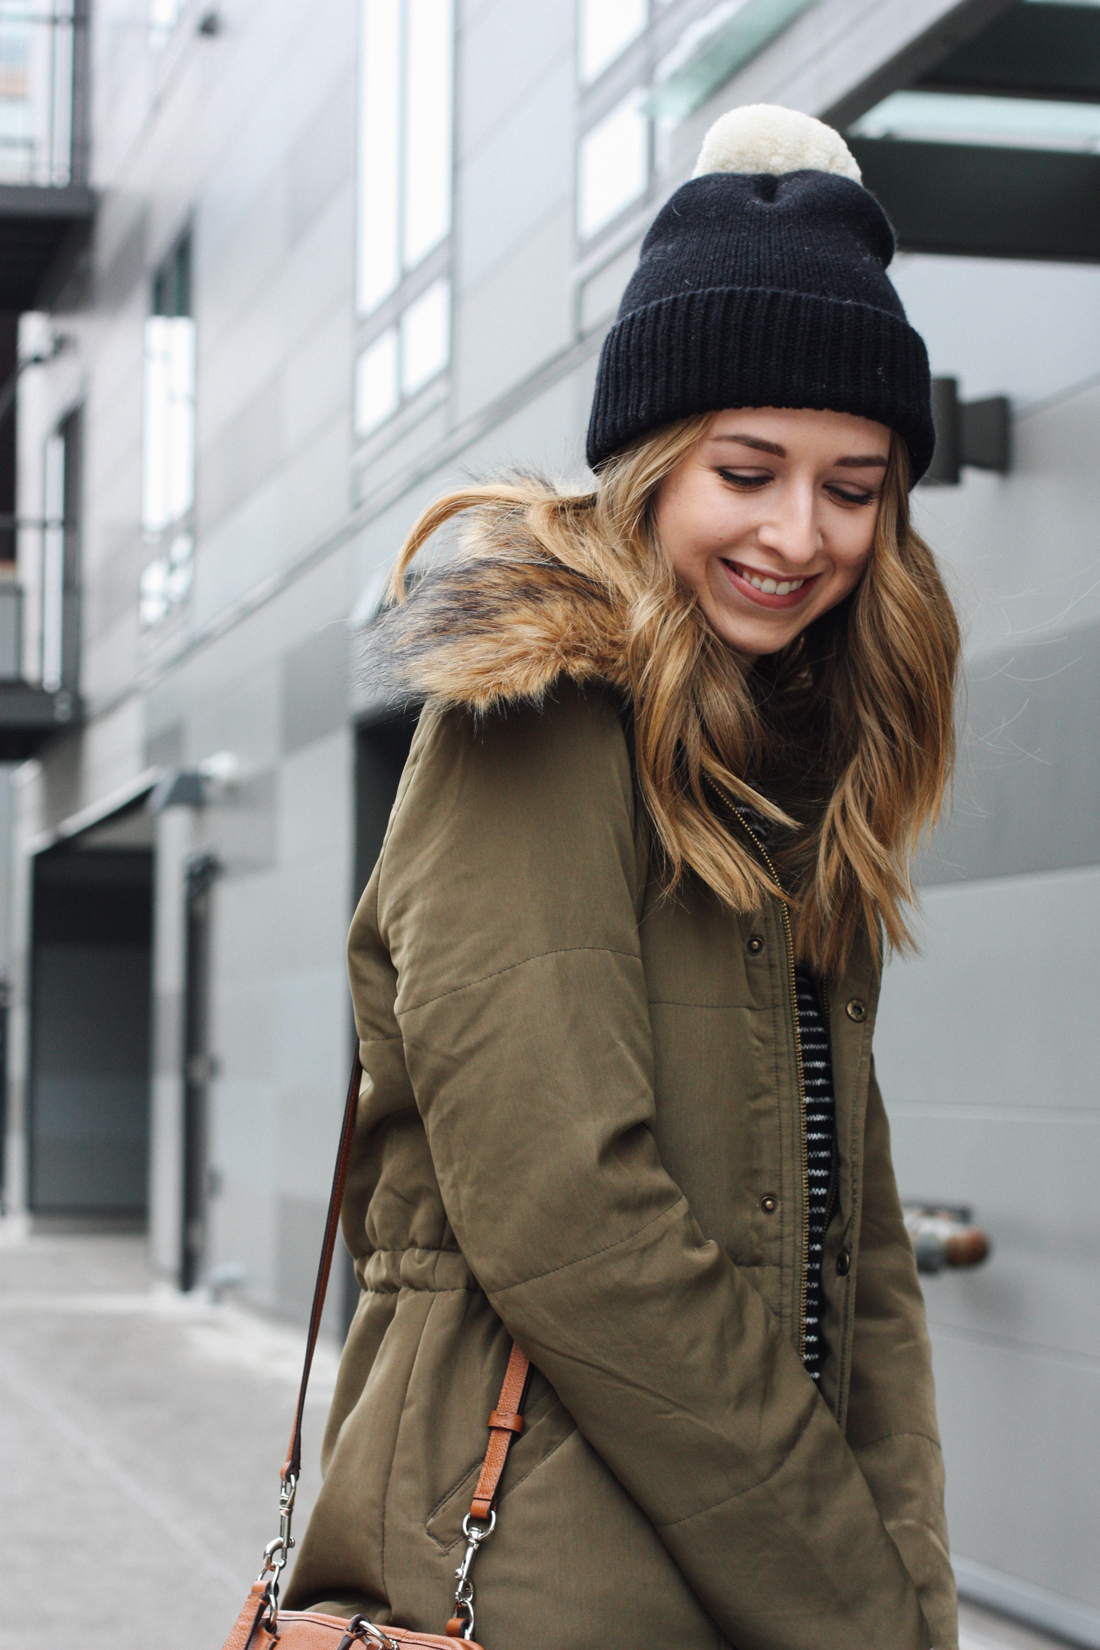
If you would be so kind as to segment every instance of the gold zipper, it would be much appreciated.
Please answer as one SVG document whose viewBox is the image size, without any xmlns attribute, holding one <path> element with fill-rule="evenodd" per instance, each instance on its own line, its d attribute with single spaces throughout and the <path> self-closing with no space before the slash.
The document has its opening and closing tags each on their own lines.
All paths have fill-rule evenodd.
<svg viewBox="0 0 1100 1650">
<path fill-rule="evenodd" d="M 805 1080 L 798 1015 L 797 992 L 793 935 L 787 903 L 781 897 L 780 907 L 785 933 L 799 1104 L 801 1160 L 803 1188 L 803 1205 L 799 1305 L 799 1355 L 804 1359 L 806 1344 L 807 1277 L 809 1250 L 809 1191 Z M 754 843 L 777 888 L 781 887 L 773 864 L 763 844 L 734 803 L 730 803 L 743 827 Z"/>
</svg>

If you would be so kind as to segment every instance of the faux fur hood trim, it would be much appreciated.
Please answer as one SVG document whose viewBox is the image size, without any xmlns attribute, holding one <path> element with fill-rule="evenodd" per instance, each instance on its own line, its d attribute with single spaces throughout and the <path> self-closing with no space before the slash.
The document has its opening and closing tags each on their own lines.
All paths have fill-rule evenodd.
<svg viewBox="0 0 1100 1650">
<path fill-rule="evenodd" d="M 626 617 L 607 589 L 544 553 L 532 542 L 494 551 L 484 544 L 431 570 L 412 587 L 404 602 L 386 608 L 367 633 L 361 668 L 363 684 L 373 699 L 400 705 L 426 700 L 442 706 L 464 707 L 480 715 L 517 701 L 538 703 L 563 676 L 580 685 L 597 681 L 625 690 Z"/>
</svg>

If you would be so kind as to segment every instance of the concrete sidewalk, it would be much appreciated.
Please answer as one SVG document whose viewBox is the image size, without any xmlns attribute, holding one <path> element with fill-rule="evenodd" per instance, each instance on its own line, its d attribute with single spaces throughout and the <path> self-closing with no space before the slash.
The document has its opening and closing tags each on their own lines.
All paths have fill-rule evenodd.
<svg viewBox="0 0 1100 1650">
<path fill-rule="evenodd" d="M 188 1299 L 150 1280 L 140 1238 L 42 1235 L 20 1240 L 17 1233 L 0 1243 L 0 1650 L 53 1650 L 63 1643 L 104 1650 L 219 1650 L 258 1570 L 264 1546 L 277 1532 L 278 1470 L 286 1450 L 304 1337 L 233 1307 Z M 296 1522 L 303 1529 L 319 1481 L 318 1452 L 337 1361 L 331 1345 L 318 1351 L 306 1420 L 303 1472 Z M 1054 1650 L 1054 1641 L 965 1605 L 962 1650 Z"/>
<path fill-rule="evenodd" d="M 42 1650 L 70 1642 L 88 1650 L 136 1650 L 153 1642 L 167 1650 L 219 1650 L 259 1569 L 264 1546 L 278 1531 L 278 1472 L 286 1451 L 304 1342 L 299 1331 L 262 1321 L 232 1306 L 192 1300 L 152 1282 L 144 1264 L 142 1239 L 38 1236 L 0 1250 L 0 1548 L 0 1645 L 5 1650 Z M 319 1479 L 318 1452 L 335 1372 L 336 1352 L 322 1345 L 316 1361 L 305 1428 L 303 1484 L 295 1519 L 303 1529 Z"/>
</svg>

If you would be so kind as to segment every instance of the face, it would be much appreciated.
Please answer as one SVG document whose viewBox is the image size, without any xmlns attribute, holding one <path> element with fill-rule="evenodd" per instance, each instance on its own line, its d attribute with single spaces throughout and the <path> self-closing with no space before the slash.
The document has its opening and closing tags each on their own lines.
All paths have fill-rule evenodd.
<svg viewBox="0 0 1100 1650">
<path fill-rule="evenodd" d="M 716 414 L 704 436 L 659 486 L 655 517 L 658 536 L 680 580 L 694 593 L 712 629 L 732 648 L 749 660 L 780 650 L 855 588 L 869 560 L 891 439 L 888 428 L 863 418 L 829 411 L 766 408 L 730 410 Z"/>
</svg>

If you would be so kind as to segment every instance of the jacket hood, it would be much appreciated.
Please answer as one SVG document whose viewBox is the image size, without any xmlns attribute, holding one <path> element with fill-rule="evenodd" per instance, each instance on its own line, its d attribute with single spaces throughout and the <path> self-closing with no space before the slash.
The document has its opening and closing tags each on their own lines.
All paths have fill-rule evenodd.
<svg viewBox="0 0 1100 1650">
<path fill-rule="evenodd" d="M 360 668 L 363 685 L 374 700 L 402 705 L 426 700 L 483 714 L 511 703 L 540 703 L 554 683 L 564 677 L 580 685 L 601 681 L 621 690 L 627 688 L 626 653 L 627 616 L 621 599 L 595 580 L 553 558 L 533 540 L 520 535 L 501 544 L 482 534 L 459 557 L 434 566 L 413 585 L 404 601 L 385 609 L 368 631 Z"/>
</svg>

